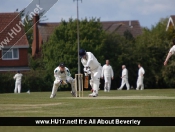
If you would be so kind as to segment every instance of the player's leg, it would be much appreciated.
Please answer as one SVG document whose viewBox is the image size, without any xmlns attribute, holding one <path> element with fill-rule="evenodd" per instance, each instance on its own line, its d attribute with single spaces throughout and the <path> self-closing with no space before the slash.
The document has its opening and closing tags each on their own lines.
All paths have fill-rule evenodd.
<svg viewBox="0 0 175 132">
<path fill-rule="evenodd" d="M 136 90 L 140 90 L 139 89 L 141 85 L 140 81 L 141 83 L 140 78 L 141 77 L 138 77 L 137 82 L 137 86 Z"/>
<path fill-rule="evenodd" d="M 143 81 L 144 77 L 141 77 L 141 90 L 144 90 L 144 86 Z"/>
<path fill-rule="evenodd" d="M 91 71 L 91 77 L 93 81 L 93 93 L 91 94 L 89 94 L 89 96 L 94 97 L 98 96 L 98 92 L 100 83 L 100 79 L 102 67 L 100 66 L 99 65 L 98 69 L 97 69 L 93 71 Z"/>
<path fill-rule="evenodd" d="M 111 87 L 111 79 L 112 78 L 108 77 L 108 93 L 110 91 Z"/>
<path fill-rule="evenodd" d="M 106 92 L 108 88 L 108 80 L 106 76 L 104 78 L 105 83 L 104 86 L 104 92 Z"/>
<path fill-rule="evenodd" d="M 18 87 L 17 82 L 15 82 L 15 86 L 14 93 L 17 93 L 17 89 Z"/>
<path fill-rule="evenodd" d="M 21 93 L 21 82 L 18 82 L 18 87 L 17 85 L 18 89 L 18 93 Z"/>
<path fill-rule="evenodd" d="M 71 77 L 67 77 L 67 82 L 71 84 L 71 93 L 73 97 L 76 97 L 77 91 L 75 89 L 75 79 L 74 79 Z"/>
<path fill-rule="evenodd" d="M 130 86 L 127 78 L 125 78 L 125 79 L 127 90 L 130 90 Z"/>
<path fill-rule="evenodd" d="M 123 77 L 122 80 L 120 88 L 117 90 L 122 90 L 125 84 L 125 81 Z"/>
<path fill-rule="evenodd" d="M 60 85 L 61 85 L 61 81 L 59 80 L 55 80 L 53 84 L 52 92 L 50 98 L 54 98 L 56 95 L 57 90 Z"/>
</svg>

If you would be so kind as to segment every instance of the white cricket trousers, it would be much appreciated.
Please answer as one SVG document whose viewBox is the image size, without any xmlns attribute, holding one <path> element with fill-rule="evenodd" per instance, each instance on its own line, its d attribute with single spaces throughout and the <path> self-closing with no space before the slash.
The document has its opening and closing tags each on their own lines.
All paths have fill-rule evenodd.
<svg viewBox="0 0 175 132">
<path fill-rule="evenodd" d="M 137 80 L 137 86 L 136 90 L 139 90 L 141 87 L 141 90 L 144 90 L 144 86 L 143 81 L 144 77 L 143 76 L 139 76 Z"/>
<path fill-rule="evenodd" d="M 105 75 L 104 79 L 105 81 L 104 89 L 105 93 L 107 90 L 109 93 L 111 86 L 111 77 L 106 77 Z"/>
<path fill-rule="evenodd" d="M 100 65 L 98 68 L 92 71 L 91 72 L 91 77 L 90 84 L 93 90 L 93 91 L 92 95 L 97 96 L 98 94 L 99 87 L 100 83 L 100 79 L 102 70 L 102 68 Z"/>
<path fill-rule="evenodd" d="M 126 83 L 127 90 L 131 89 L 130 88 L 129 81 L 128 83 L 128 78 L 122 78 L 121 87 L 120 85 L 119 91 L 120 89 L 121 91 Z"/>
<path fill-rule="evenodd" d="M 61 85 L 61 81 L 65 81 L 66 83 L 66 78 L 61 79 L 63 80 L 58 79 L 54 79 L 56 80 L 54 81 L 52 90 L 51 97 L 54 97 L 56 95 L 58 87 Z M 67 82 L 71 84 L 72 92 L 75 92 L 75 86 L 74 88 L 75 84 L 75 80 L 71 77 L 67 77 Z"/>
<path fill-rule="evenodd" d="M 21 82 L 16 81 L 15 84 L 14 94 L 15 93 L 21 93 Z"/>
</svg>

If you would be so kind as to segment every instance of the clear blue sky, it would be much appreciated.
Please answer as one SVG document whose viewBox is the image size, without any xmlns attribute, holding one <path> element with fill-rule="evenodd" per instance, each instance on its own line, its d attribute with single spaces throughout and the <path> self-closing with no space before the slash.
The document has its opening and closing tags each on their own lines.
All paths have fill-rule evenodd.
<svg viewBox="0 0 175 132">
<path fill-rule="evenodd" d="M 156 24 L 162 18 L 166 18 L 170 16 L 171 15 L 175 15 L 175 0 L 82 0 L 82 2 L 79 0 L 79 17 L 80 19 L 96 17 L 96 18 L 100 18 L 101 21 L 110 21 L 131 20 L 137 20 L 139 21 L 141 26 L 151 28 L 151 26 Z M 60 22 L 61 20 L 62 19 L 67 21 L 70 18 L 76 18 L 77 16 L 77 2 L 72 0 L 58 0 L 52 7 L 45 15 L 47 18 L 46 22 Z M 32 0 L 1 0 L 0 8 L 0 12 L 14 12 L 18 7 L 18 11 L 19 11 L 28 6 L 32 1 Z M 40 1 L 41 8 L 48 4 L 51 0 L 34 0 L 37 4 Z"/>
</svg>

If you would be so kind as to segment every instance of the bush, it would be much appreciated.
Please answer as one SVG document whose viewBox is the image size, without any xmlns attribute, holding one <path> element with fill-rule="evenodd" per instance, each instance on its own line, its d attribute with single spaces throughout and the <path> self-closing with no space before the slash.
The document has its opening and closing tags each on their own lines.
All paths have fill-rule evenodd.
<svg viewBox="0 0 175 132">
<path fill-rule="evenodd" d="M 23 73 L 21 88 L 22 86 L 21 92 L 27 92 L 29 90 L 33 92 L 42 91 L 52 91 L 53 84 L 54 80 L 53 72 L 49 72 L 45 70 L 35 70 L 37 71 L 32 70 L 27 72 L 22 72 L 22 75 Z M 5 72 L 0 74 L 0 82 L 1 86 L 0 89 L 0 93 L 12 93 L 14 92 L 15 84 L 15 79 L 14 81 L 13 77 L 15 74 L 15 72 Z M 66 86 L 62 86 L 57 90 L 70 90 L 70 85 L 64 85 Z"/>
</svg>

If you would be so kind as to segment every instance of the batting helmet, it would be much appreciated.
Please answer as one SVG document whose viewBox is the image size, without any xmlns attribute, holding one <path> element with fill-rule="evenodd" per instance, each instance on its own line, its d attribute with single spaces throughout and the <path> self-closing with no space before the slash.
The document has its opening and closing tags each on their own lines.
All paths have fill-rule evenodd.
<svg viewBox="0 0 175 132">
<path fill-rule="evenodd" d="M 84 57 L 82 56 L 86 55 L 86 51 L 84 49 L 80 49 L 79 52 L 80 57 Z"/>
<path fill-rule="evenodd" d="M 62 61 L 59 65 L 61 67 L 65 67 L 65 65 Z"/>
</svg>

